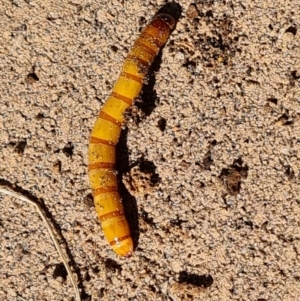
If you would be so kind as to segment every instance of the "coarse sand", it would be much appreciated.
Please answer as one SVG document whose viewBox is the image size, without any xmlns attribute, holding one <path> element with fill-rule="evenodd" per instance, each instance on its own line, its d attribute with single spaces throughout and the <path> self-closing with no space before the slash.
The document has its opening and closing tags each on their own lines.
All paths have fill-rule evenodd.
<svg viewBox="0 0 300 301">
<path fill-rule="evenodd" d="M 237 1 L 233 0 L 177 1 L 181 16 L 169 40 L 154 64 L 142 93 L 128 112 L 118 151 L 118 166 L 120 189 L 136 245 L 133 257 L 118 258 L 104 239 L 94 206 L 87 175 L 87 150 L 90 132 L 100 108 L 110 93 L 126 55 L 140 31 L 166 2 L 161 0 L 95 1 L 12 0 L 2 2 L 0 8 L 0 186 L 12 189 L 40 203 L 67 257 L 78 284 L 82 300 L 178 301 L 182 300 L 217 301 L 237 300 L 250 301 L 300 301 L 300 38 L 300 2 L 296 0 Z M 0 301 L 75 300 L 74 289 L 46 228 L 34 206 L 7 195 L 0 194 Z"/>
</svg>

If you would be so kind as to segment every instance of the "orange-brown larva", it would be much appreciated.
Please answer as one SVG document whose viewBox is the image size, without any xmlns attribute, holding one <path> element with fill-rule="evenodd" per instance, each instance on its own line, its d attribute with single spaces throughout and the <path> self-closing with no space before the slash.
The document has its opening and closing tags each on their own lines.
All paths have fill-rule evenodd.
<svg viewBox="0 0 300 301">
<path fill-rule="evenodd" d="M 131 49 L 124 62 L 119 79 L 116 82 L 109 97 L 102 108 L 99 114 L 91 133 L 88 155 L 89 163 L 89 175 L 91 188 L 93 192 L 95 206 L 104 234 L 112 248 L 119 256 L 130 256 L 133 251 L 133 244 L 127 220 L 124 215 L 123 205 L 117 187 L 117 181 L 115 169 L 115 146 L 119 139 L 122 124 L 124 119 L 123 115 L 126 109 L 131 106 L 134 100 L 138 95 L 142 89 L 143 81 L 155 57 L 158 53 L 160 49 L 166 42 L 175 24 L 174 18 L 168 14 L 157 14 L 149 24 L 144 28 Z"/>
</svg>

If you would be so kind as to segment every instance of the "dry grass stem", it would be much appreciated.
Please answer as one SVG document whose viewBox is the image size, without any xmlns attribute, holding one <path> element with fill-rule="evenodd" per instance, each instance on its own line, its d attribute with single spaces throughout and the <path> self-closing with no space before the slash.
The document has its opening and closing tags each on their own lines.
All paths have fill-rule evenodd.
<svg viewBox="0 0 300 301">
<path fill-rule="evenodd" d="M 37 203 L 29 199 L 18 193 L 0 187 L 0 192 L 3 192 L 2 193 L 13 197 L 30 204 L 34 206 L 38 212 L 48 231 L 52 239 L 56 249 L 59 254 L 64 265 L 67 271 L 75 291 L 75 297 L 77 301 L 81 301 L 79 290 L 77 284 L 67 260 L 61 248 L 52 228 L 45 215 L 40 205 Z"/>
</svg>

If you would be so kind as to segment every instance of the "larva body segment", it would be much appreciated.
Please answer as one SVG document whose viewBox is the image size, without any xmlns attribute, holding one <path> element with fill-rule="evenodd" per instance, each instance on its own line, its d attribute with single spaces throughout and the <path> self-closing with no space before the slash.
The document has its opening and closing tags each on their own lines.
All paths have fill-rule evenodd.
<svg viewBox="0 0 300 301">
<path fill-rule="evenodd" d="M 151 64 L 161 48 L 167 40 L 175 24 L 173 17 L 167 14 L 158 14 L 143 30 L 130 51 L 123 65 L 119 79 L 116 81 L 111 94 L 101 110 L 96 121 L 91 133 L 88 155 L 89 165 L 89 176 L 91 188 L 93 192 L 95 206 L 104 234 L 112 248 L 119 256 L 130 256 L 133 251 L 133 244 L 127 220 L 124 215 L 123 207 L 120 196 L 117 189 L 117 181 L 115 169 L 115 146 L 119 139 L 125 111 L 131 105 L 142 89 L 143 80 L 147 73 Z"/>
</svg>

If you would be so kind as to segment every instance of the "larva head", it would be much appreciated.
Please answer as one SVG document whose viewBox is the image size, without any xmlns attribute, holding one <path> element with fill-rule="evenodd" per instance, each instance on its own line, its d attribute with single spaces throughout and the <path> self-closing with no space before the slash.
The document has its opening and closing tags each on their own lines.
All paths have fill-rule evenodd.
<svg viewBox="0 0 300 301">
<path fill-rule="evenodd" d="M 163 13 L 158 13 L 154 18 L 149 24 L 149 25 L 145 27 L 141 34 L 141 36 L 146 36 L 151 37 L 151 40 L 153 40 L 155 45 L 153 47 L 153 52 L 155 52 L 155 56 L 157 54 L 159 50 L 158 46 L 161 47 L 165 44 L 170 34 L 176 23 L 174 19 L 171 15 Z"/>
<path fill-rule="evenodd" d="M 170 30 L 174 30 L 173 29 L 175 26 L 176 22 L 174 18 L 170 15 L 165 13 L 160 13 L 156 15 L 155 19 L 159 19 L 163 21 L 166 25 L 167 24 Z"/>
</svg>

